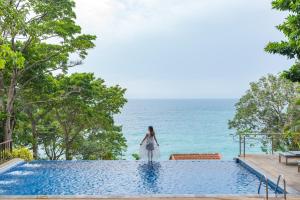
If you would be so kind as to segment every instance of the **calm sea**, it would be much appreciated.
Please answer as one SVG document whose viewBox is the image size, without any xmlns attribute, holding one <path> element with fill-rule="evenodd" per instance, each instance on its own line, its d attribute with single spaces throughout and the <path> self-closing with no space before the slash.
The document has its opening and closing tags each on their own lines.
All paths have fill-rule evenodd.
<svg viewBox="0 0 300 200">
<path fill-rule="evenodd" d="M 160 145 L 161 159 L 165 160 L 169 158 L 170 154 L 175 153 L 212 153 L 216 152 L 221 153 L 224 159 L 229 160 L 238 155 L 238 142 L 231 136 L 234 132 L 228 129 L 227 121 L 234 116 L 234 105 L 238 99 L 212 99 L 178 100 L 134 100 L 130 99 L 121 114 L 115 117 L 117 124 L 123 126 L 123 132 L 127 140 L 128 148 L 124 156 L 125 159 L 133 159 L 132 154 L 139 152 L 139 145 L 146 132 L 149 125 L 153 125 Z"/>
</svg>

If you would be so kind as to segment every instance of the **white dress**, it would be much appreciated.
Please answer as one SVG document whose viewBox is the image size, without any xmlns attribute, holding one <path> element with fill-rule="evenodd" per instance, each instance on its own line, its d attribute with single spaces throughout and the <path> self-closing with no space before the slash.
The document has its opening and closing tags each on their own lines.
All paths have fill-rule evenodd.
<svg viewBox="0 0 300 200">
<path fill-rule="evenodd" d="M 140 146 L 140 151 L 139 149 L 140 157 L 143 160 L 148 160 L 148 151 L 151 151 L 152 149 L 152 153 L 153 155 L 152 160 L 157 160 L 159 157 L 160 156 L 159 147 L 155 141 L 154 136 L 152 136 L 148 133 L 146 138 Z"/>
</svg>

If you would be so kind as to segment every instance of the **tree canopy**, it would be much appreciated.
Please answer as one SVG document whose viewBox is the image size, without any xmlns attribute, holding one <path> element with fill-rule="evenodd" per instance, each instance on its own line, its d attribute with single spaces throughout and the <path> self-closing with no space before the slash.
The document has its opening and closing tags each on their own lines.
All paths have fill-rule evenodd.
<svg viewBox="0 0 300 200">
<path fill-rule="evenodd" d="M 292 148 L 296 146 L 290 140 L 292 139 L 287 137 L 283 140 L 284 132 L 288 124 L 292 125 L 291 119 L 296 116 L 295 111 L 292 106 L 297 96 L 297 84 L 292 82 L 289 80 L 282 77 L 272 75 L 268 75 L 255 82 L 250 83 L 250 89 L 243 95 L 235 106 L 236 108 L 236 112 L 232 120 L 229 120 L 228 124 L 230 129 L 235 129 L 237 135 L 243 135 L 252 134 L 257 135 L 262 134 L 261 138 L 262 146 L 261 145 L 263 151 L 268 151 L 267 147 L 270 140 L 270 134 L 276 134 L 277 138 L 273 138 L 273 149 Z"/>
<path fill-rule="evenodd" d="M 34 0 L 2 0 L 0 4 L 0 131 L 3 130 L 3 140 L 14 139 L 15 145 L 27 146 L 32 149 L 34 158 L 65 159 L 81 158 L 86 159 L 115 159 L 119 157 L 126 147 L 126 142 L 121 132 L 121 127 L 114 125 L 113 115 L 119 113 L 126 101 L 124 97 L 125 90 L 119 86 L 106 86 L 103 80 L 90 73 L 82 73 L 68 74 L 68 69 L 81 64 L 88 54 L 88 50 L 94 47 L 96 36 L 82 33 L 81 27 L 76 22 L 76 16 L 74 10 L 75 4 L 73 0 L 48 1 Z"/>
<path fill-rule="evenodd" d="M 15 101 L 18 94 L 22 87 L 26 86 L 30 81 L 58 69 L 67 70 L 69 67 L 80 63 L 80 59 L 84 59 L 87 54 L 87 50 L 94 47 L 93 41 L 96 37 L 91 35 L 81 34 L 81 28 L 75 22 L 76 15 L 73 10 L 75 3 L 71 0 L 51 1 L 29 0 L 5 0 L 0 2 L 0 97 L 0 105 L 1 115 L 4 119 L 4 132 L 5 140 L 11 139 L 15 123 Z M 68 57 L 72 54 L 77 54 L 79 60 L 70 62 Z"/>
<path fill-rule="evenodd" d="M 299 40 L 300 36 L 300 30 L 299 32 L 300 27 L 299 23 L 300 19 L 300 0 L 274 0 L 272 3 L 272 8 L 281 11 L 285 11 L 290 12 L 283 23 L 277 26 L 277 29 L 285 35 L 286 39 L 279 42 L 271 42 L 266 45 L 265 50 L 270 53 L 283 55 L 290 59 L 295 59 L 295 64 L 288 70 L 283 72 L 283 76 L 295 82 L 297 81 L 300 82 L 300 66 L 299 62 L 300 56 L 300 44 Z"/>
<path fill-rule="evenodd" d="M 263 77 L 257 82 L 250 83 L 250 88 L 245 95 L 241 97 L 239 101 L 236 105 L 236 112 L 234 118 L 228 122 L 229 128 L 237 130 L 237 134 L 258 133 L 266 134 L 273 133 L 279 134 L 280 140 L 274 147 L 279 148 L 300 149 L 300 138 L 299 119 L 300 113 L 299 102 L 300 60 L 300 45 L 299 41 L 300 35 L 300 0 L 273 0 L 272 5 L 273 9 L 290 12 L 283 23 L 277 26 L 277 29 L 285 35 L 285 40 L 278 42 L 269 42 L 264 50 L 270 53 L 283 55 L 290 59 L 294 59 L 296 63 L 287 70 L 283 71 L 279 77 L 272 75 L 270 75 Z M 267 134 L 262 140 L 264 150 L 264 146 L 267 142 L 269 136 Z M 284 136 L 284 140 L 282 140 L 281 136 Z"/>
<path fill-rule="evenodd" d="M 233 119 L 229 121 L 229 128 L 234 128 L 239 134 L 252 133 L 282 133 L 284 126 L 288 119 L 287 112 L 287 107 L 293 100 L 296 96 L 296 86 L 290 81 L 273 75 L 269 75 L 265 77 L 262 77 L 259 81 L 250 83 L 250 89 L 240 98 L 239 102 L 235 105 L 236 109 L 235 115 Z"/>
</svg>

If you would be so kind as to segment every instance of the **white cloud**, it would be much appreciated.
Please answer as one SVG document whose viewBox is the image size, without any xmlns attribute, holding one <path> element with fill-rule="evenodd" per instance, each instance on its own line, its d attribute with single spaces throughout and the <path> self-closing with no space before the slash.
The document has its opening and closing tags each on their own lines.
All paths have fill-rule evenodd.
<svg viewBox="0 0 300 200">
<path fill-rule="evenodd" d="M 248 87 L 248 83 L 267 73 L 277 73 L 290 66 L 290 62 L 280 56 L 266 54 L 263 49 L 268 41 L 278 41 L 284 37 L 273 27 L 282 22 L 285 17 L 284 13 L 271 10 L 271 0 L 75 0 L 77 4 L 76 10 L 78 22 L 86 33 L 98 35 L 96 48 L 91 51 L 83 66 L 71 70 L 94 72 L 96 76 L 104 78 L 110 85 L 119 84 L 127 89 L 127 96 L 133 98 L 144 98 L 153 97 L 157 98 L 206 97 L 239 97 Z"/>
<path fill-rule="evenodd" d="M 218 15 L 221 10 L 228 6 L 234 7 L 243 2 L 243 0 L 76 0 L 76 10 L 78 21 L 86 32 L 97 33 L 99 37 L 103 38 L 106 40 L 113 40 L 124 39 L 129 40 L 135 37 L 157 34 L 168 33 L 172 31 L 178 23 L 182 23 L 185 19 L 193 17 L 195 15 L 202 16 L 203 21 L 204 20 L 211 15 Z"/>
</svg>

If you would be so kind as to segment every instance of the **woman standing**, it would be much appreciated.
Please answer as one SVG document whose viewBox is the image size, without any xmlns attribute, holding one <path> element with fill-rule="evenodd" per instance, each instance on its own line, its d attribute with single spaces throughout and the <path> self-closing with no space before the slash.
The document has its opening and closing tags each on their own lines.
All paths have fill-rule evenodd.
<svg viewBox="0 0 300 200">
<path fill-rule="evenodd" d="M 150 163 L 151 161 L 152 163 L 153 159 L 157 159 L 159 156 L 159 145 L 156 138 L 154 130 L 152 126 L 149 126 L 148 129 L 148 134 L 147 132 L 144 138 L 140 144 L 140 156 L 142 159 L 146 159 L 147 158 Z"/>
</svg>

